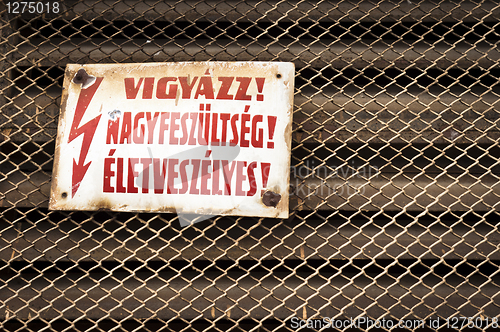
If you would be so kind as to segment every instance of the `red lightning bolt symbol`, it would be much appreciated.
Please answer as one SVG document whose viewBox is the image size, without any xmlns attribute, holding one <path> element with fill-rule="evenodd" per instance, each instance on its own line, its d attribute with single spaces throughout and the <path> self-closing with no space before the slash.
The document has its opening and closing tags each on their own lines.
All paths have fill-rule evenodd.
<svg viewBox="0 0 500 332">
<path fill-rule="evenodd" d="M 87 154 L 101 116 L 101 114 L 80 127 L 80 123 L 87 109 L 87 108 L 101 83 L 103 79 L 102 77 L 96 79 L 95 83 L 86 89 L 81 90 L 75 111 L 75 112 L 68 141 L 70 144 L 74 139 L 83 134 L 83 141 L 78 162 L 77 164 L 75 158 L 73 162 L 72 185 L 72 197 L 74 197 L 92 161 L 89 161 L 85 166 L 84 164 Z"/>
</svg>

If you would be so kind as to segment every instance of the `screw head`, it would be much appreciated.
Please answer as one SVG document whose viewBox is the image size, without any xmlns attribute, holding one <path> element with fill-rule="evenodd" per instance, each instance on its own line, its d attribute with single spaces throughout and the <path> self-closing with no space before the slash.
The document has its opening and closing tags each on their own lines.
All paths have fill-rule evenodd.
<svg viewBox="0 0 500 332">
<path fill-rule="evenodd" d="M 263 196 L 262 199 L 263 204 L 267 206 L 274 207 L 276 207 L 281 199 L 281 195 L 273 192 L 271 191 L 266 191 Z"/>
</svg>

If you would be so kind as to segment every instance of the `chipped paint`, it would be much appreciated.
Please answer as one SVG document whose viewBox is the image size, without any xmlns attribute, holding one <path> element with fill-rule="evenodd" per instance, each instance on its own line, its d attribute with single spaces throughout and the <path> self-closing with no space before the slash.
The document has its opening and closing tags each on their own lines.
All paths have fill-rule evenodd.
<svg viewBox="0 0 500 332">
<path fill-rule="evenodd" d="M 120 116 L 121 118 L 121 111 L 116 109 L 115 110 L 108 112 L 109 119 L 113 121 L 117 120 Z"/>
<path fill-rule="evenodd" d="M 76 84 L 82 84 L 82 89 L 86 89 L 91 86 L 96 82 L 96 77 L 88 74 L 85 70 L 86 69 L 80 68 L 73 78 L 72 82 Z"/>
</svg>

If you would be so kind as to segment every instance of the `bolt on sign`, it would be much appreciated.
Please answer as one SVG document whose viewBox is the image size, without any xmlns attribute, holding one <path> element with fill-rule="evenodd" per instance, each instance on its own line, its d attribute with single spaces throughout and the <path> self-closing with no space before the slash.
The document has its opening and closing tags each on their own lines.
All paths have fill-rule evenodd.
<svg viewBox="0 0 500 332">
<path fill-rule="evenodd" d="M 291 143 L 294 67 L 293 63 L 265 62 L 189 62 L 177 63 L 70 65 L 66 67 L 49 207 L 54 210 L 97 210 L 188 213 L 204 215 L 233 215 L 287 218 Z"/>
</svg>

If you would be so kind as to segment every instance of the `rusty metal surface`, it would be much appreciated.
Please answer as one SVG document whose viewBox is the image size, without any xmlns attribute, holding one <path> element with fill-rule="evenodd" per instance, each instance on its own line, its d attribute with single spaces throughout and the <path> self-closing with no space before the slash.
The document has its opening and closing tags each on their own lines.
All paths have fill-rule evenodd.
<svg viewBox="0 0 500 332">
<path fill-rule="evenodd" d="M 291 319 L 344 318 L 442 320 L 464 316 L 484 324 L 476 329 L 495 328 L 500 307 L 498 297 L 500 194 L 500 67 L 500 3 L 488 0 L 306 1 L 236 1 L 60 0 L 60 12 L 41 15 L 7 13 L 5 2 L 0 5 L 0 328 L 9 331 L 140 331 L 295 331 Z M 178 61 L 283 61 L 295 63 L 295 76 L 288 219 L 218 216 L 187 226 L 176 213 L 87 212 L 49 211 L 48 207 L 65 65 L 69 64 L 173 62 Z M 270 192 L 265 195 L 266 204 L 274 205 L 279 198 Z"/>
</svg>

